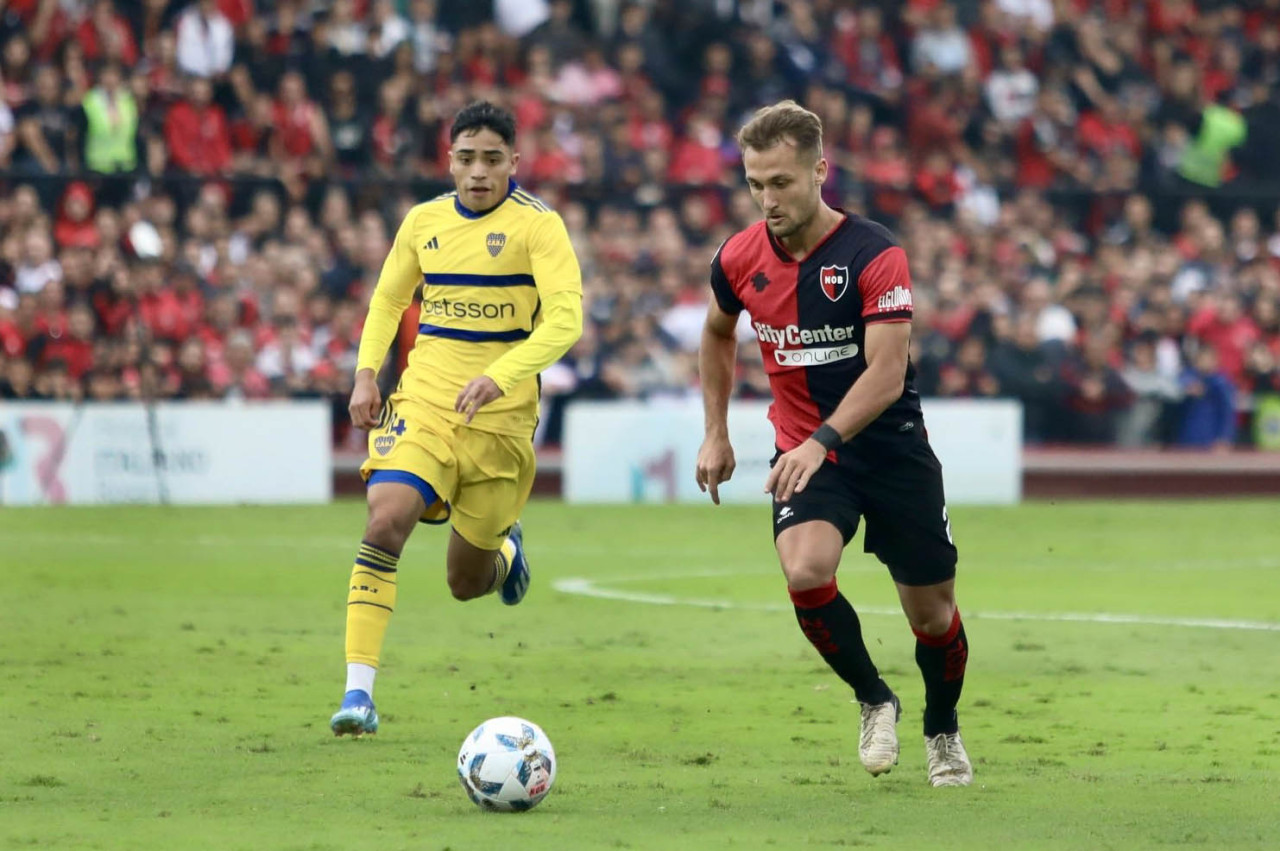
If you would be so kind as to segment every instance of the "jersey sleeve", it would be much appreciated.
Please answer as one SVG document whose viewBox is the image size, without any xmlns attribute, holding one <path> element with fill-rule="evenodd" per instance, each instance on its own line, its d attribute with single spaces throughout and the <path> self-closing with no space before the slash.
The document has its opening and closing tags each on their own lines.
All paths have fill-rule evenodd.
<svg viewBox="0 0 1280 851">
<path fill-rule="evenodd" d="M 897 246 L 889 246 L 865 267 L 858 279 L 858 287 L 862 297 L 864 322 L 868 324 L 879 322 L 909 322 L 912 317 L 912 291 L 909 270 L 905 251 Z"/>
<path fill-rule="evenodd" d="M 413 238 L 413 227 L 417 212 L 411 212 L 400 226 L 390 251 L 384 263 L 371 299 L 367 317 L 362 331 L 356 370 L 371 369 L 376 371 L 381 367 L 391 342 L 396 335 L 402 315 L 412 301 L 414 292 L 422 278 L 422 272 Z"/>
<path fill-rule="evenodd" d="M 545 213 L 534 218 L 534 224 L 530 231 L 528 246 L 531 272 L 540 298 L 546 300 L 548 296 L 560 292 L 571 292 L 582 296 L 582 282 L 579 264 L 565 225 L 559 215 L 554 213 Z"/>
<path fill-rule="evenodd" d="M 733 315 L 743 312 L 745 307 L 734 291 L 731 283 L 723 268 L 721 260 L 721 255 L 724 249 L 723 243 L 712 259 L 710 274 L 710 283 L 715 298 L 721 310 L 727 314 Z"/>
<path fill-rule="evenodd" d="M 529 338 L 510 349 L 490 365 L 484 372 L 505 394 L 510 393 L 517 384 L 542 372 L 565 355 L 581 336 L 583 328 L 583 308 L 581 295 L 569 290 L 559 290 L 549 295 L 542 303 L 541 320 Z"/>
<path fill-rule="evenodd" d="M 552 213 L 537 216 L 529 238 L 530 265 L 540 300 L 539 316 L 529 338 L 507 351 L 488 367 L 484 374 L 491 378 L 504 393 L 509 393 L 517 384 L 538 374 L 561 358 L 581 336 L 583 326 L 582 287 L 580 267 L 565 225 L 558 215 Z"/>
</svg>

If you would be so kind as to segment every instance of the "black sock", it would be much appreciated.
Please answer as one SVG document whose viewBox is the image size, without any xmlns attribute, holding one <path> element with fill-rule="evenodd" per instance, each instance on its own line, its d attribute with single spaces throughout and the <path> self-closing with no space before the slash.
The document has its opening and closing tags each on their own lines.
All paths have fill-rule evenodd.
<svg viewBox="0 0 1280 851">
<path fill-rule="evenodd" d="M 946 635 L 930 636 L 917 631 L 916 660 L 922 674 L 925 686 L 926 702 L 924 714 L 924 735 L 928 736 L 958 732 L 957 706 L 962 690 L 969 647 L 959 611 L 957 609 Z"/>
<path fill-rule="evenodd" d="M 892 691 L 880 677 L 863 641 L 859 620 L 852 606 L 838 591 L 834 578 L 828 585 L 801 591 L 789 590 L 799 625 L 805 635 L 839 677 L 852 687 L 859 702 L 869 704 L 879 704 L 892 700 Z"/>
</svg>

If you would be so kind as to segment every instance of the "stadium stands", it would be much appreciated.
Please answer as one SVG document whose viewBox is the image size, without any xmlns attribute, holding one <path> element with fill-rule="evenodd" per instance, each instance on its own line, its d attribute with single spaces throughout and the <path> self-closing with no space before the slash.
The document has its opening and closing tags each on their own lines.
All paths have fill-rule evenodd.
<svg viewBox="0 0 1280 851">
<path fill-rule="evenodd" d="M 590 321 L 581 343 L 545 377 L 547 441 L 556 442 L 563 403 L 571 399 L 693 394 L 708 261 L 722 238 L 755 218 L 740 177 L 732 133 L 756 105 L 792 96 L 824 116 L 831 174 L 826 200 L 893 225 L 910 254 L 916 290 L 915 363 L 926 395 L 1021 398 L 1029 442 L 1220 447 L 1251 444 L 1267 431 L 1253 422 L 1280 394 L 1280 198 L 1272 154 L 1280 140 L 1280 3 L 1203 0 L 910 0 L 906 2 L 676 0 L 335 0 L 325 3 L 202 0 L 198 3 L 15 0 L 0 11 L 0 398 L 332 398 L 338 446 L 357 447 L 344 413 L 363 311 L 395 224 L 410 204 L 447 189 L 448 117 L 471 98 L 500 99 L 519 115 L 522 182 L 563 214 L 581 256 Z M 740 394 L 759 397 L 767 387 L 754 347 L 744 347 Z"/>
</svg>

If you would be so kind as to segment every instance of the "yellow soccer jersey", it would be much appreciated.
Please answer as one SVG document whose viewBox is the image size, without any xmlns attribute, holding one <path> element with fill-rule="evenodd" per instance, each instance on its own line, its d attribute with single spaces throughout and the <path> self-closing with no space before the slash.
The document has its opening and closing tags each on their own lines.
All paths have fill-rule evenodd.
<svg viewBox="0 0 1280 851">
<path fill-rule="evenodd" d="M 483 374 L 492 378 L 505 394 L 479 410 L 471 424 L 474 428 L 504 434 L 531 435 L 538 419 L 539 373 L 560 358 L 582 334 L 582 288 L 580 268 L 561 217 L 511 181 L 507 196 L 495 207 L 479 215 L 463 206 L 454 192 L 412 208 L 402 224 L 380 274 L 362 336 L 357 369 L 378 369 L 418 284 L 423 285 L 419 333 L 398 391 L 460 423 L 466 417 L 453 411 L 456 397 L 467 383 Z"/>
</svg>

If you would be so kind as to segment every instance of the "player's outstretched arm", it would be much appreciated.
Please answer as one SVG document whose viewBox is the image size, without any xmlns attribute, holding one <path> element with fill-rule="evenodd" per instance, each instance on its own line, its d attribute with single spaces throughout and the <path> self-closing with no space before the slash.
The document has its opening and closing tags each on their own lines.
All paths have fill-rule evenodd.
<svg viewBox="0 0 1280 851">
<path fill-rule="evenodd" d="M 722 309 L 717 300 L 712 298 L 702 335 L 699 356 L 699 373 L 704 405 L 704 441 L 698 454 L 696 476 L 700 490 L 710 493 L 713 503 L 719 505 L 718 485 L 731 479 L 736 464 L 728 433 L 727 415 L 736 363 L 736 338 L 737 314 L 731 314 Z"/>
<path fill-rule="evenodd" d="M 793 493 L 801 492 L 826 458 L 828 452 L 850 440 L 891 406 L 903 393 L 908 360 L 911 326 L 909 321 L 871 323 L 867 327 L 864 345 L 868 368 L 854 383 L 831 415 L 808 440 L 778 459 L 766 480 L 765 491 L 774 494 L 780 502 L 786 502 Z"/>
</svg>

